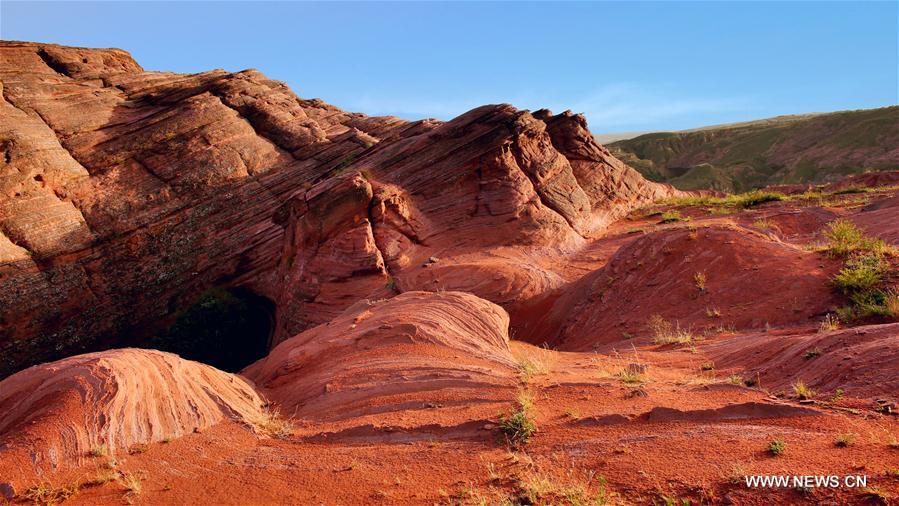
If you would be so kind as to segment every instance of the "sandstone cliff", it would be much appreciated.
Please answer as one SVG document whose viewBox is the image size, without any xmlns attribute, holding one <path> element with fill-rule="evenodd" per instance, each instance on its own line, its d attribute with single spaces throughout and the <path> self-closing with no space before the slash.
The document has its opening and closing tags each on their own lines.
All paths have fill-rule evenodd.
<svg viewBox="0 0 899 506">
<path fill-rule="evenodd" d="M 176 314 L 206 289 L 240 286 L 275 303 L 275 343 L 336 315 L 361 297 L 384 298 L 405 290 L 465 289 L 509 308 L 558 281 L 551 269 L 534 268 L 533 256 L 570 251 L 635 205 L 673 193 L 669 187 L 648 182 L 593 141 L 582 115 L 520 111 L 508 105 L 484 105 L 446 123 L 433 120 L 411 121 L 344 112 L 319 100 L 302 100 L 283 84 L 252 70 L 234 73 L 219 70 L 189 75 L 146 71 L 122 50 L 74 48 L 32 43 L 4 42 L 0 44 L 0 317 L 0 375 L 53 358 L 110 346 L 136 343 L 171 323 Z M 443 259 L 434 267 L 426 261 L 435 255 Z M 472 283 L 472 273 L 491 282 Z"/>
</svg>

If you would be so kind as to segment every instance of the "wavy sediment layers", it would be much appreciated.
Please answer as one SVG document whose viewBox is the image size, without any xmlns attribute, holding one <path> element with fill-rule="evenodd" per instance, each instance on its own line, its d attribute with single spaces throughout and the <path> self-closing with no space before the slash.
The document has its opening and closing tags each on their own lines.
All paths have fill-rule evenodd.
<svg viewBox="0 0 899 506">
<path fill-rule="evenodd" d="M 0 456 L 25 452 L 36 465 L 56 467 L 70 461 L 75 461 L 101 446 L 112 454 L 125 451 L 132 445 L 162 441 L 209 427 L 225 419 L 232 419 L 250 425 L 262 419 L 263 401 L 248 382 L 239 376 L 222 372 L 210 366 L 181 359 L 176 355 L 151 350 L 121 349 L 76 356 L 26 369 L 0 382 Z"/>
<path fill-rule="evenodd" d="M 468 406 L 472 401 L 493 398 L 499 402 L 507 402 L 517 381 L 517 366 L 509 349 L 508 314 L 499 306 L 469 294 L 457 292 L 407 292 L 387 300 L 358 302 L 334 319 L 282 342 L 268 356 L 241 372 L 284 412 L 315 420 L 336 420 L 366 413 L 381 413 L 409 409 L 424 409 L 426 405 L 455 402 Z"/>
<path fill-rule="evenodd" d="M 698 335 L 708 330 L 734 331 L 784 325 L 815 325 L 837 300 L 827 281 L 837 263 L 755 231 L 732 226 L 714 225 L 694 228 L 677 228 L 650 233 L 622 247 L 604 267 L 563 288 L 549 310 L 536 316 L 520 335 L 524 340 L 535 340 L 538 336 L 561 349 L 583 351 L 636 337 L 651 337 L 653 333 L 648 324 L 651 317 L 657 315 L 672 325 Z"/>
<path fill-rule="evenodd" d="M 636 205 L 673 193 L 670 187 L 648 182 L 593 141 L 582 115 L 519 111 L 508 105 L 481 106 L 449 122 L 427 120 L 414 122 L 345 112 L 319 100 L 306 100 L 255 70 L 232 73 L 219 70 L 190 75 L 145 71 L 123 50 L 73 48 L 38 43 L 4 42 L 0 44 L 0 312 L 0 376 L 31 364 L 97 348 L 139 342 L 170 322 L 204 290 L 239 286 L 276 303 L 279 341 L 334 316 L 360 298 L 389 296 L 399 291 L 428 288 L 418 271 L 428 257 L 468 253 L 463 270 L 470 272 L 480 253 L 492 258 L 480 268 L 502 278 L 494 286 L 478 294 L 508 307 L 532 295 L 532 286 L 518 295 L 519 275 L 508 275 L 531 256 L 564 254 Z M 334 205 L 355 187 L 360 192 L 341 216 L 348 221 L 309 235 L 305 224 Z M 289 264 L 297 254 L 317 272 L 301 276 L 310 286 L 299 286 Z M 464 275 L 446 275 L 441 289 L 465 288 Z M 515 258 L 504 266 L 492 250 L 513 247 Z M 551 271 L 528 274 L 540 284 L 553 278 Z M 347 264 L 363 270 L 364 276 L 345 276 Z M 364 181 L 345 186 L 348 173 L 358 174 Z"/>
</svg>

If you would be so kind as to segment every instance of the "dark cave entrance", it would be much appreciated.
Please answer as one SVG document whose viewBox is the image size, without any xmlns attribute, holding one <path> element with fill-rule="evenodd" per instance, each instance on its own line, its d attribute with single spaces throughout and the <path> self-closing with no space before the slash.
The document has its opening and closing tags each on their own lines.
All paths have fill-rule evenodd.
<svg viewBox="0 0 899 506">
<path fill-rule="evenodd" d="M 183 358 L 202 362 L 228 372 L 236 372 L 266 355 L 274 327 L 275 306 L 272 301 L 243 288 L 209 290 L 203 293 L 186 308 L 180 312 L 175 323 L 146 342 L 144 347 L 175 353 Z"/>
</svg>

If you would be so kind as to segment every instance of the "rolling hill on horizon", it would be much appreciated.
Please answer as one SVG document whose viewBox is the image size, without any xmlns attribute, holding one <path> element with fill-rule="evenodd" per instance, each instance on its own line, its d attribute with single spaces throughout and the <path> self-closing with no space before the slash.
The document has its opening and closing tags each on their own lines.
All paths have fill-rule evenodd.
<svg viewBox="0 0 899 506">
<path fill-rule="evenodd" d="M 648 133 L 629 139 L 612 142 L 606 145 L 614 155 L 636 169 L 649 179 L 670 184 L 682 190 L 707 189 L 734 192 L 740 192 L 775 184 L 825 183 L 850 174 L 872 171 L 896 169 L 899 165 L 899 105 L 874 109 L 790 115 L 681 131 Z"/>
</svg>

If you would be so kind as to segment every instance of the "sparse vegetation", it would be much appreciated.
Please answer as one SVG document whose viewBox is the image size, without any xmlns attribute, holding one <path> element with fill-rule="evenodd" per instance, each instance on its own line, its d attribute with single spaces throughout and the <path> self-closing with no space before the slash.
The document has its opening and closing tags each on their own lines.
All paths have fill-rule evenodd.
<svg viewBox="0 0 899 506">
<path fill-rule="evenodd" d="M 550 352 L 539 350 L 523 353 L 518 358 L 519 378 L 522 383 L 528 384 L 534 377 L 548 374 L 551 370 L 551 357 Z"/>
<path fill-rule="evenodd" d="M 857 438 L 857 434 L 851 433 L 844 433 L 846 434 L 841 434 L 836 437 L 834 442 L 837 447 L 847 447 L 853 444 L 856 438 Z"/>
<path fill-rule="evenodd" d="M 771 455 L 776 456 L 782 455 L 786 451 L 786 446 L 785 442 L 781 439 L 776 439 L 771 441 L 768 447 L 768 451 Z"/>
<path fill-rule="evenodd" d="M 104 469 L 99 469 L 94 479 L 84 485 L 89 485 L 94 486 L 101 485 L 118 479 L 121 477 L 121 473 L 115 470 L 107 468 L 102 468 Z"/>
<path fill-rule="evenodd" d="M 831 399 L 832 402 L 838 402 L 844 398 L 845 392 L 843 388 L 837 388 L 834 392 L 834 393 Z"/>
<path fill-rule="evenodd" d="M 260 417 L 252 423 L 258 431 L 271 437 L 282 438 L 289 436 L 293 430 L 293 423 L 291 419 L 281 418 L 279 410 L 269 405 L 263 408 L 261 417 Z"/>
<path fill-rule="evenodd" d="M 712 318 L 719 318 L 721 317 L 721 313 L 719 309 L 718 308 L 713 306 L 714 307 L 707 307 L 706 309 L 706 313 L 707 317 Z"/>
<path fill-rule="evenodd" d="M 523 391 L 519 394 L 518 403 L 518 409 L 508 416 L 500 419 L 499 428 L 506 440 L 506 442 L 512 446 L 520 446 L 528 443 L 530 439 L 537 430 L 536 424 L 531 414 L 533 401 L 530 395 Z"/>
<path fill-rule="evenodd" d="M 706 287 L 706 282 L 707 280 L 705 272 L 696 272 L 693 277 L 694 284 L 700 292 L 704 292 Z"/>
<path fill-rule="evenodd" d="M 678 211 L 674 210 L 665 211 L 661 216 L 660 224 L 664 224 L 677 222 L 684 221 L 689 221 L 689 217 L 683 217 Z"/>
<path fill-rule="evenodd" d="M 694 341 L 694 335 L 690 330 L 680 328 L 679 324 L 673 324 L 659 315 L 652 315 L 647 325 L 653 334 L 653 342 L 656 344 L 688 344 Z"/>
<path fill-rule="evenodd" d="M 776 228 L 776 225 L 771 221 L 767 219 L 758 219 L 752 223 L 752 227 L 757 228 L 761 230 L 771 230 Z"/>
<path fill-rule="evenodd" d="M 728 195 L 724 197 L 704 196 L 693 196 L 670 199 L 663 202 L 665 204 L 680 206 L 718 206 L 728 208 L 744 209 L 753 207 L 768 202 L 788 200 L 787 196 L 778 192 L 757 190 L 739 194 Z"/>
<path fill-rule="evenodd" d="M 709 361 L 710 362 L 706 362 L 701 365 L 701 370 L 704 371 L 712 371 L 716 368 L 715 367 L 713 362 Z"/>
<path fill-rule="evenodd" d="M 500 504 L 504 505 L 523 504 L 555 504 L 575 506 L 585 506 L 590 505 L 601 506 L 609 503 L 611 494 L 608 489 L 606 480 L 602 475 L 592 479 L 593 473 L 588 473 L 587 479 L 565 480 L 560 480 L 533 472 L 530 472 L 518 480 L 514 499 L 508 499 Z M 590 490 L 595 482 L 595 493 Z"/>
<path fill-rule="evenodd" d="M 63 502 L 76 494 L 80 489 L 80 484 L 74 484 L 62 487 L 55 487 L 46 481 L 32 486 L 23 491 L 22 498 L 39 505 L 51 505 Z"/>
<path fill-rule="evenodd" d="M 734 385 L 743 385 L 744 380 L 743 380 L 742 376 L 735 374 L 733 375 L 732 375 L 727 378 L 727 382 Z"/>
<path fill-rule="evenodd" d="M 833 279 L 834 286 L 844 293 L 851 295 L 869 290 L 880 284 L 883 280 L 883 276 L 889 267 L 888 263 L 880 254 L 868 254 L 851 257 Z"/>
<path fill-rule="evenodd" d="M 640 385 L 645 384 L 647 380 L 645 374 L 633 368 L 625 367 L 618 374 L 619 379 L 624 383 L 630 385 Z"/>
<path fill-rule="evenodd" d="M 839 319 L 836 315 L 832 313 L 828 313 L 822 321 L 819 327 L 819 332 L 828 332 L 840 329 L 840 324 Z"/>
<path fill-rule="evenodd" d="M 852 223 L 845 220 L 836 220 L 828 225 L 827 235 L 828 243 L 825 249 L 832 255 L 846 258 L 843 268 L 832 278 L 833 287 L 849 297 L 849 304 L 837 310 L 836 314 L 839 320 L 848 322 L 856 319 L 874 316 L 893 318 L 899 317 L 899 296 L 894 289 L 883 287 L 892 268 L 890 258 L 896 253 L 894 248 L 885 244 L 882 240 L 866 236 L 863 231 Z"/>
<path fill-rule="evenodd" d="M 839 256 L 847 256 L 853 253 L 859 252 L 881 254 L 891 252 L 892 248 L 887 245 L 882 239 L 866 236 L 863 230 L 850 221 L 842 219 L 839 219 L 829 223 L 825 235 L 828 242 L 828 250 L 832 255 Z"/>
<path fill-rule="evenodd" d="M 799 380 L 791 386 L 795 395 L 799 400 L 805 400 L 810 399 L 815 396 L 815 392 L 808 387 L 802 380 Z"/>
<path fill-rule="evenodd" d="M 142 491 L 142 486 L 140 478 L 134 474 L 129 473 L 125 474 L 121 474 L 120 481 L 128 494 L 135 495 L 139 495 Z"/>
</svg>

